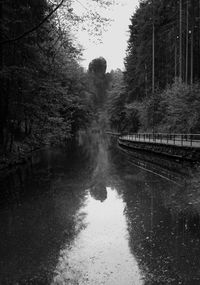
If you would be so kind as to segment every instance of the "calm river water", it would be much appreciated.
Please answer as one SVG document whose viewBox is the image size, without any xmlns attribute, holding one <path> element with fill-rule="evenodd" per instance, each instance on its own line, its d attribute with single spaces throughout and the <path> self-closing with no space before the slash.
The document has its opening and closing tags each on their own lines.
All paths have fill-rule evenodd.
<svg viewBox="0 0 200 285">
<path fill-rule="evenodd" d="M 98 133 L 91 136 L 82 135 L 77 143 L 67 149 L 47 149 L 35 154 L 32 163 L 1 179 L 0 206 L 0 284 L 5 285 L 37 284 L 52 285 L 101 285 L 121 285 L 180 284 L 193 285 L 200 284 L 200 177 L 198 167 L 194 167 L 159 158 L 137 153 L 133 154 L 125 153 Z"/>
</svg>

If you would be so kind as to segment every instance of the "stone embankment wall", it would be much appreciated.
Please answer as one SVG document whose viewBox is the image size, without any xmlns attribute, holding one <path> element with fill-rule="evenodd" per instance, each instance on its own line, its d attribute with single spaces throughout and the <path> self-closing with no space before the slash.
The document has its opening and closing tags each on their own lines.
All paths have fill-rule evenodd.
<svg viewBox="0 0 200 285">
<path fill-rule="evenodd" d="M 119 145 L 126 147 L 130 149 L 135 149 L 156 153 L 162 155 L 173 157 L 179 159 L 185 159 L 195 161 L 200 161 L 200 148 L 191 147 L 187 146 L 169 145 L 160 143 L 142 142 L 129 141 L 119 138 L 118 141 Z"/>
</svg>

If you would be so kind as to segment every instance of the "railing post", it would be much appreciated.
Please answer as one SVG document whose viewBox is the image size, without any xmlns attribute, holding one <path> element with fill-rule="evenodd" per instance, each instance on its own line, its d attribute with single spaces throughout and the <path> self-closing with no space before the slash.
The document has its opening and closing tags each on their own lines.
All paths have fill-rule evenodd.
<svg viewBox="0 0 200 285">
<path fill-rule="evenodd" d="M 181 146 L 183 146 L 183 135 L 181 133 Z"/>
<path fill-rule="evenodd" d="M 190 134 L 190 143 L 192 147 L 192 134 Z"/>
</svg>

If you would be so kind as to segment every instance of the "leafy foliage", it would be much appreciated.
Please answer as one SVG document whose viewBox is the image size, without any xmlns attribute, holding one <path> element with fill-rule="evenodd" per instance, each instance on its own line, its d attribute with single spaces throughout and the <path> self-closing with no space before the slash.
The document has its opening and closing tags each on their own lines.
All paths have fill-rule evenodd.
<svg viewBox="0 0 200 285">
<path fill-rule="evenodd" d="M 165 114 L 160 124 L 163 127 L 168 131 L 172 131 L 184 133 L 184 132 L 189 133 L 196 133 L 200 132 L 200 87 L 197 83 L 192 86 L 189 86 L 183 83 L 174 83 L 171 87 L 167 88 L 161 95 L 160 109 L 160 113 L 164 113 Z"/>
<path fill-rule="evenodd" d="M 182 6 L 180 6 L 180 1 L 165 0 L 161 1 L 157 0 L 142 0 L 138 8 L 131 18 L 131 25 L 129 26 L 130 34 L 125 62 L 126 68 L 125 77 L 127 106 L 132 113 L 138 112 L 141 128 L 145 131 L 149 131 L 190 132 L 199 132 L 199 107 L 198 99 L 200 92 L 199 85 L 192 83 L 200 81 L 200 70 L 199 66 L 200 54 L 200 47 L 199 43 L 200 39 L 200 2 L 196 0 L 181 0 Z M 155 73 L 153 73 L 153 34 L 155 37 L 155 46 L 154 50 L 155 58 Z M 124 104 L 123 112 L 126 112 L 126 104 Z M 153 88 L 153 79 L 154 77 L 155 92 Z M 180 23 L 181 21 L 182 31 L 180 29 Z M 180 49 L 180 42 L 182 46 Z"/>
<path fill-rule="evenodd" d="M 193 74 L 193 78 L 197 80 L 200 79 L 199 57 L 200 53 L 199 39 L 200 19 L 200 3 L 196 0 L 189 1 L 188 20 L 189 29 L 187 29 L 186 18 L 187 0 L 182 0 L 182 35 L 179 34 L 179 1 L 167 0 L 160 1 L 158 0 L 146 0 L 140 2 L 140 5 L 134 14 L 131 19 L 131 25 L 129 26 L 130 34 L 125 62 L 126 66 L 126 74 L 127 90 L 130 101 L 135 100 L 142 100 L 151 93 L 152 87 L 152 63 L 153 25 L 155 29 L 155 86 L 159 89 L 164 89 L 168 84 L 172 84 L 176 76 L 180 73 L 179 66 L 179 58 L 180 52 L 179 48 L 180 44 L 179 39 L 181 35 L 182 39 L 182 65 L 184 68 L 181 75 L 184 81 L 186 77 L 186 56 L 188 56 L 188 60 L 189 62 L 187 68 L 188 75 L 191 80 L 191 56 L 193 55 L 194 59 Z M 188 37 L 188 45 L 186 48 L 186 37 Z M 193 35 L 194 45 L 192 46 L 192 37 Z"/>
<path fill-rule="evenodd" d="M 0 103 L 0 147 L 2 152 L 17 151 L 19 143 L 25 143 L 29 142 L 31 145 L 41 143 L 53 143 L 67 139 L 71 136 L 79 129 L 88 126 L 93 116 L 93 111 L 90 103 L 88 100 L 90 91 L 88 79 L 87 75 L 79 65 L 78 61 L 81 54 L 81 50 L 75 46 L 69 31 L 66 27 L 62 28 L 58 23 L 57 15 L 54 14 L 43 23 L 43 25 L 16 41 L 9 40 L 5 43 L 5 39 L 14 39 L 40 24 L 46 16 L 54 9 L 55 5 L 52 5 L 45 0 L 31 0 L 15 1 L 10 0 L 1 2 L 0 7 L 1 20 L 0 25 L 1 32 L 0 73 L 1 90 Z"/>
<path fill-rule="evenodd" d="M 110 128 L 119 132 L 130 131 L 130 132 L 134 132 L 138 130 L 139 124 L 138 117 L 138 113 L 136 109 L 133 110 L 126 105 L 126 89 L 124 83 L 124 79 L 122 71 L 119 69 L 111 72 L 111 78 L 110 89 L 108 93 L 107 110 L 110 127 Z"/>
</svg>

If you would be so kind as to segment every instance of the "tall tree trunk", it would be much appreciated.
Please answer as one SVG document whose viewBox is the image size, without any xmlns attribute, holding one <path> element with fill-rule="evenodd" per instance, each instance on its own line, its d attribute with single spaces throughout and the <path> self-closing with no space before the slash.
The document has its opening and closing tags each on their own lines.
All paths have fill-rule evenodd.
<svg viewBox="0 0 200 285">
<path fill-rule="evenodd" d="M 181 83 L 182 80 L 182 0 L 179 0 L 179 79 Z"/>
<path fill-rule="evenodd" d="M 200 61 L 200 0 L 198 3 L 198 54 L 197 59 L 199 63 Z M 200 63 L 198 66 L 198 76 L 197 74 L 199 81 L 200 79 Z"/>
<path fill-rule="evenodd" d="M 147 99 L 147 94 L 148 80 L 148 75 L 147 66 L 145 62 L 145 95 Z"/>
<path fill-rule="evenodd" d="M 191 48 L 190 63 L 190 83 L 193 84 L 193 59 L 194 45 L 193 47 L 194 43 L 194 29 L 192 24 L 191 37 Z"/>
<path fill-rule="evenodd" d="M 194 27 L 195 23 L 194 20 L 195 16 L 194 5 L 194 1 L 191 1 L 191 36 L 190 41 L 191 45 L 190 56 L 190 84 L 193 84 L 193 80 L 194 74 L 193 75 L 194 65 Z"/>
<path fill-rule="evenodd" d="M 185 81 L 187 85 L 188 82 L 188 54 L 189 40 L 188 35 L 189 37 L 189 0 L 187 0 L 186 7 L 186 62 L 185 77 Z"/>
<path fill-rule="evenodd" d="M 155 28 L 154 21 L 153 19 L 152 35 L 152 92 L 154 95 L 155 89 Z"/>
<path fill-rule="evenodd" d="M 174 70 L 175 82 L 177 79 L 177 39 L 176 30 L 175 32 L 175 38 L 174 53 Z"/>
<path fill-rule="evenodd" d="M 3 39 L 3 25 L 2 20 L 3 22 L 3 1 L 0 1 L 0 20 L 1 18 L 0 25 L 0 41 L 4 40 Z M 1 46 L 0 51 L 0 69 L 2 68 L 3 60 L 3 49 Z"/>
<path fill-rule="evenodd" d="M 4 136 L 3 131 L 3 94 L 2 87 L 4 86 L 1 86 L 0 91 L 0 145 L 3 145 Z M 0 41 L 4 40 L 3 39 L 3 29 L 2 25 L 3 15 L 3 1 L 0 1 L 0 20 L 1 18 L 0 25 Z M 3 48 L 0 48 L 0 70 L 2 70 L 3 66 Z"/>
</svg>

